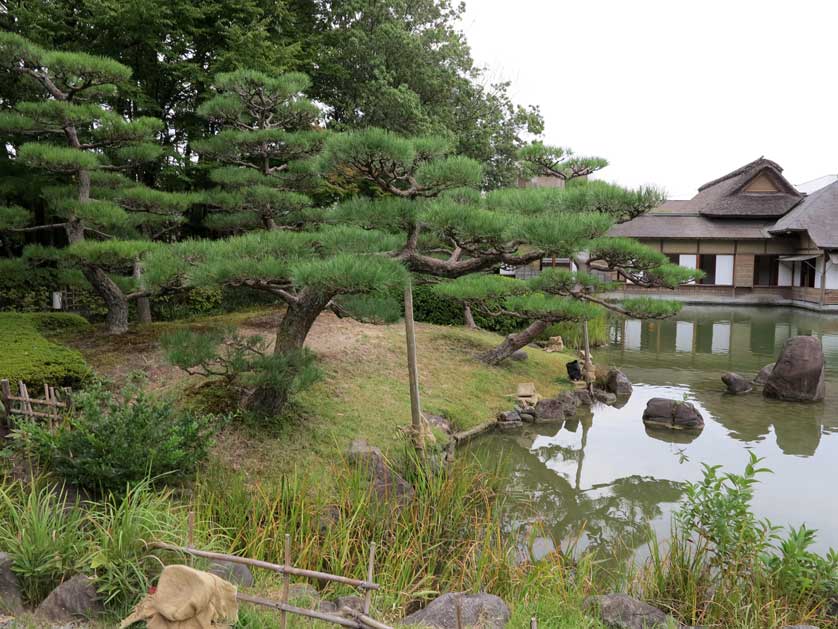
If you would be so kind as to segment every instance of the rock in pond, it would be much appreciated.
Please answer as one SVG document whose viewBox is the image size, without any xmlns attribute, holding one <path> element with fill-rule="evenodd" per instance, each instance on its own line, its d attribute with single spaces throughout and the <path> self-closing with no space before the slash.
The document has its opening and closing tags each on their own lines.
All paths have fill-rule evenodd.
<svg viewBox="0 0 838 629">
<path fill-rule="evenodd" d="M 775 365 L 764 386 L 763 392 L 766 397 L 787 401 L 810 402 L 823 400 L 825 393 L 824 366 L 824 357 L 820 340 L 812 336 L 796 336 L 787 340 Z"/>
<path fill-rule="evenodd" d="M 735 395 L 739 395 L 751 392 L 753 388 L 750 382 L 746 379 L 738 374 L 731 372 L 727 372 L 721 376 L 721 380 L 727 386 L 727 393 Z"/>
<path fill-rule="evenodd" d="M 55 588 L 38 607 L 36 611 L 36 616 L 54 623 L 66 623 L 93 618 L 104 610 L 102 604 L 92 580 L 84 575 L 76 575 Z"/>
<path fill-rule="evenodd" d="M 692 403 L 662 398 L 653 398 L 648 401 L 643 416 L 644 423 L 648 426 L 674 429 L 699 430 L 703 428 L 704 422 L 702 415 Z"/>
<path fill-rule="evenodd" d="M 575 414 L 578 407 L 579 402 L 577 398 L 573 393 L 565 392 L 555 397 L 541 400 L 535 406 L 535 414 L 537 421 L 546 421 L 563 420 Z"/>
<path fill-rule="evenodd" d="M 777 363 L 770 363 L 759 370 L 757 376 L 753 379 L 753 384 L 760 386 L 762 386 L 766 383 L 774 368 Z"/>
<path fill-rule="evenodd" d="M 370 445 L 365 439 L 357 439 L 351 443 L 347 458 L 356 466 L 366 471 L 376 494 L 383 499 L 394 498 L 400 502 L 406 502 L 413 498 L 415 491 L 411 484 L 397 473 L 391 469 L 380 449 Z"/>
<path fill-rule="evenodd" d="M 646 603 L 624 594 L 606 594 L 608 595 L 591 596 L 585 599 L 583 606 L 588 610 L 599 615 L 604 624 L 613 629 L 660 629 L 683 626 L 662 611 Z"/>
<path fill-rule="evenodd" d="M 457 629 L 457 603 L 459 603 L 463 628 L 497 629 L 505 629 L 510 617 L 510 610 L 501 598 L 493 595 L 484 593 L 475 594 L 455 593 L 447 593 L 439 597 L 422 609 L 410 615 L 403 619 L 401 626 L 420 626 L 433 627 L 439 629 Z"/>
<path fill-rule="evenodd" d="M 632 384 L 626 375 L 620 370 L 615 368 L 611 368 L 606 375 L 605 386 L 606 390 L 614 394 L 619 397 L 626 397 L 631 395 L 633 391 L 633 387 Z"/>
</svg>

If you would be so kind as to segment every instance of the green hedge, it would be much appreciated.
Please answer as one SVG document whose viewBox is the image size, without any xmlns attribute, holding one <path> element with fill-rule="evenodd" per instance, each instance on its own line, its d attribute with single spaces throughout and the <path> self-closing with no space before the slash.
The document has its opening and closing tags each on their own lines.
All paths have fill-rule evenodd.
<svg viewBox="0 0 838 629">
<path fill-rule="evenodd" d="M 84 359 L 78 351 L 58 344 L 46 338 L 43 333 L 55 332 L 82 327 L 89 325 L 81 316 L 63 313 L 0 313 L 0 379 L 7 378 L 16 386 L 17 381 L 21 380 L 31 387 L 37 387 L 46 383 L 52 386 L 76 386 L 89 377 L 91 372 Z"/>
</svg>

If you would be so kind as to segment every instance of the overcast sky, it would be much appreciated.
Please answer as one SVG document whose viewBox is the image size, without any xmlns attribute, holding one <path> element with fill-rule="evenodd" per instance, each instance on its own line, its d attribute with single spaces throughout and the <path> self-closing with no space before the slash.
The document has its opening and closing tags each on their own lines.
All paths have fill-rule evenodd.
<svg viewBox="0 0 838 629">
<path fill-rule="evenodd" d="M 462 26 L 478 64 L 487 66 L 489 78 L 511 80 L 513 97 L 520 103 L 540 105 L 546 124 L 545 141 L 573 148 L 577 153 L 603 156 L 611 162 L 601 177 L 628 186 L 651 183 L 664 188 L 670 198 L 690 198 L 698 186 L 762 155 L 779 163 L 792 184 L 838 172 L 838 2 L 831 0 L 700 0 L 466 0 L 467 11 Z"/>
</svg>

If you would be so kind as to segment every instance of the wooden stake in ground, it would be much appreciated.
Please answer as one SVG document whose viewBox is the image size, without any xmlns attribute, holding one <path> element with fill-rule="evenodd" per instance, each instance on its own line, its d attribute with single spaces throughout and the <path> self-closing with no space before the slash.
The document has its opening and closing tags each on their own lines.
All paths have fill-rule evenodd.
<svg viewBox="0 0 838 629">
<path fill-rule="evenodd" d="M 405 285 L 404 296 L 404 314 L 407 349 L 410 394 L 411 416 L 412 427 L 414 434 L 415 446 L 419 451 L 424 451 L 424 429 L 419 394 L 418 372 L 416 350 L 415 327 L 413 313 L 412 281 L 408 280 Z"/>
<path fill-rule="evenodd" d="M 584 377 L 589 389 L 591 388 L 593 380 L 593 365 L 591 357 L 589 338 L 588 323 L 586 318 L 583 323 L 584 353 L 585 351 L 584 370 Z"/>
</svg>

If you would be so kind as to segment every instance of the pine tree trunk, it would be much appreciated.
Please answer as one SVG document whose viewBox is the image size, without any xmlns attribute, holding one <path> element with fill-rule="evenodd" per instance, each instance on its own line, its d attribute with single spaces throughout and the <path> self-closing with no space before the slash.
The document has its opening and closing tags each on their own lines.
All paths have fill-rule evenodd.
<svg viewBox="0 0 838 629">
<path fill-rule="evenodd" d="M 491 350 L 478 356 L 479 359 L 489 365 L 496 365 L 507 359 L 515 352 L 521 349 L 533 341 L 550 326 L 550 322 L 545 320 L 535 320 L 528 327 L 521 331 L 510 334 L 506 336 L 503 342 Z"/>
<path fill-rule="evenodd" d="M 469 305 L 467 303 L 464 307 L 464 319 L 466 327 L 471 330 L 475 330 L 479 329 L 474 319 L 472 311 Z"/>
<path fill-rule="evenodd" d="M 136 299 L 136 305 L 139 323 L 147 324 L 152 322 L 152 318 L 150 300 L 149 296 L 141 296 Z M 133 267 L 133 277 L 136 282 L 136 288 L 139 290 L 145 290 L 145 284 L 142 277 L 142 266 L 139 260 L 135 260 Z"/>
<path fill-rule="evenodd" d="M 279 356 L 291 354 L 302 350 L 307 336 L 317 318 L 325 309 L 331 300 L 332 296 L 305 289 L 300 294 L 297 301 L 289 305 L 277 328 L 276 339 L 274 354 Z M 281 414 L 289 400 L 289 391 L 283 391 L 270 388 L 262 388 L 256 390 L 250 397 L 247 405 L 252 409 L 266 414 L 275 415 Z"/>
<path fill-rule="evenodd" d="M 122 291 L 100 267 L 90 265 L 83 268 L 84 275 L 95 291 L 104 301 L 107 308 L 106 323 L 107 333 L 115 335 L 126 333 L 128 329 L 128 300 Z"/>
</svg>

